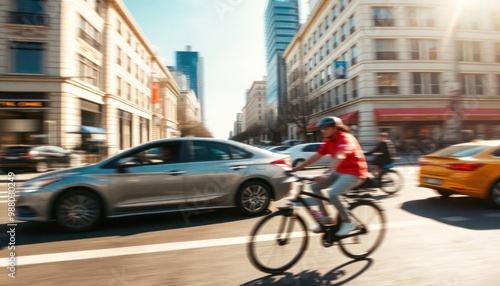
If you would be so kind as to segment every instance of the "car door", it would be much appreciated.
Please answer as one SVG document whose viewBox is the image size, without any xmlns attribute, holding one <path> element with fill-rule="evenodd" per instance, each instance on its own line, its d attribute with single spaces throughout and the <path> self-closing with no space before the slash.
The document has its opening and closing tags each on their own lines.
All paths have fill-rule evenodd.
<svg viewBox="0 0 500 286">
<path fill-rule="evenodd" d="M 252 164 L 252 154 L 236 146 L 226 143 L 214 141 L 192 140 L 190 146 L 190 161 L 189 166 L 186 170 L 185 180 L 186 200 L 186 208 L 204 208 L 225 201 L 237 187 L 238 182 L 241 181 L 247 172 L 249 165 Z"/>
<path fill-rule="evenodd" d="M 149 144 L 147 148 L 137 149 L 137 152 L 127 152 L 127 155 L 118 160 L 126 165 L 121 167 L 116 166 L 116 172 L 111 175 L 111 185 L 114 211 L 118 213 L 125 212 L 150 212 L 175 209 L 180 205 L 185 204 L 184 181 L 185 165 L 184 158 L 184 149 L 182 141 L 170 141 L 166 143 Z M 175 154 L 179 160 L 166 162 L 161 159 L 159 150 L 163 145 L 167 145 L 175 149 Z"/>
</svg>

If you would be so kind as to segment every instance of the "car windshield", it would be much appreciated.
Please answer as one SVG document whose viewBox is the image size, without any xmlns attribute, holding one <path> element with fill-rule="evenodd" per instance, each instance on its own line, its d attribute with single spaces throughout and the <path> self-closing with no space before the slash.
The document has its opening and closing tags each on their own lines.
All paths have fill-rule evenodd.
<svg viewBox="0 0 500 286">
<path fill-rule="evenodd" d="M 490 148 L 490 146 L 478 145 L 468 145 L 464 146 L 453 146 L 444 150 L 437 154 L 440 156 L 451 157 L 468 157 L 473 156 L 480 153 L 489 148 Z"/>
</svg>

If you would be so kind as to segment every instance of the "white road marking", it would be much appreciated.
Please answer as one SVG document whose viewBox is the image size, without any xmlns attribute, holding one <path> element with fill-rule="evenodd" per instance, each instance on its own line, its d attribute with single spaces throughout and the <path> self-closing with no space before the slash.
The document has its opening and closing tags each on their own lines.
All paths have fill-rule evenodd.
<svg viewBox="0 0 500 286">
<path fill-rule="evenodd" d="M 79 251 L 34 255 L 16 257 L 16 266 L 51 263 L 80 260 L 112 257 L 128 255 L 138 255 L 152 253 L 165 252 L 212 247 L 217 247 L 230 245 L 247 244 L 249 236 L 241 236 L 235 237 L 212 239 L 192 241 L 165 243 L 144 245 L 124 247 L 103 249 Z M 388 223 L 386 228 L 397 228 L 418 226 L 439 223 L 431 220 L 416 220 L 412 221 L 407 221 Z M 275 238 L 275 235 L 270 235 L 259 237 L 259 240 L 271 240 Z M 2 265 L 7 266 L 9 261 L 6 257 L 0 260 Z M 312 236 L 317 236 L 320 234 L 309 234 Z"/>
</svg>

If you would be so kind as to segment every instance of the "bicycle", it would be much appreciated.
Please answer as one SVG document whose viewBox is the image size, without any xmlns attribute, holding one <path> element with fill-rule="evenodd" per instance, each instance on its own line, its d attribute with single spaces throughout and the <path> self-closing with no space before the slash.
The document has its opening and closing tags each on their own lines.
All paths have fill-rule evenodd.
<svg viewBox="0 0 500 286">
<path fill-rule="evenodd" d="M 401 190 L 404 184 L 404 179 L 402 175 L 395 168 L 395 163 L 390 163 L 382 166 L 381 172 L 378 177 L 374 174 L 372 169 L 370 167 L 370 173 L 372 177 L 363 184 L 360 188 L 372 189 L 377 188 L 390 195 L 394 194 Z M 399 159 L 399 157 L 394 157 L 393 159 L 394 161 Z"/>
<path fill-rule="evenodd" d="M 247 254 L 252 265 L 262 272 L 273 274 L 281 274 L 297 263 L 303 255 L 308 245 L 309 236 L 305 221 L 298 213 L 297 206 L 304 206 L 308 212 L 319 224 L 323 231 L 320 243 L 325 247 L 330 247 L 338 243 L 343 254 L 353 259 L 358 260 L 365 258 L 378 248 L 384 238 L 386 230 L 386 220 L 383 210 L 375 200 L 371 199 L 369 193 L 360 191 L 351 191 L 343 194 L 348 203 L 351 216 L 358 224 L 357 228 L 347 235 L 343 236 L 336 236 L 335 234 L 341 226 L 341 219 L 337 217 L 337 223 L 333 225 L 326 225 L 317 220 L 310 204 L 304 199 L 303 195 L 327 201 L 328 198 L 309 192 L 304 191 L 305 182 L 309 182 L 313 179 L 287 173 L 299 183 L 295 193 L 286 207 L 278 207 L 278 210 L 264 217 L 255 225 L 250 234 L 250 238 L 247 244 Z M 273 264 L 270 260 L 261 256 L 278 254 L 276 258 L 286 262 Z M 363 248 L 362 239 L 366 239 L 369 247 Z M 366 220 L 362 214 L 371 214 Z M 370 243 L 369 234 L 375 234 Z M 295 250 L 287 250 L 287 246 L 292 246 Z M 268 231 L 267 226 L 272 226 Z M 259 244 L 264 243 L 264 248 Z"/>
</svg>

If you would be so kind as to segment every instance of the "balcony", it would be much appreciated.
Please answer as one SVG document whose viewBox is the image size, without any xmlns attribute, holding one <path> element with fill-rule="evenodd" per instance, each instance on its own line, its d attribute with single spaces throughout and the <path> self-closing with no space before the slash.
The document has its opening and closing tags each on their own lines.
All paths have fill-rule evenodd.
<svg viewBox="0 0 500 286">
<path fill-rule="evenodd" d="M 30 25 L 48 26 L 49 24 L 49 15 L 44 13 L 37 13 L 15 12 L 9 12 L 9 23 L 13 24 Z"/>
</svg>

